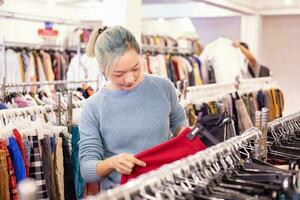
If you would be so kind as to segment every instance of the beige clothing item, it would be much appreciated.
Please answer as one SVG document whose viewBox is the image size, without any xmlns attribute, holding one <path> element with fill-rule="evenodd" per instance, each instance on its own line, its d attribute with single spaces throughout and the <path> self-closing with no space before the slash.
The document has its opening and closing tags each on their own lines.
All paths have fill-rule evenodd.
<svg viewBox="0 0 300 200">
<path fill-rule="evenodd" d="M 179 58 L 181 63 L 182 63 L 182 67 L 185 77 L 185 78 L 187 81 L 188 83 L 189 81 L 189 76 L 188 78 L 189 73 L 188 75 L 189 71 L 188 67 L 186 63 L 187 62 L 185 62 L 183 57 L 177 57 Z"/>
<path fill-rule="evenodd" d="M 203 81 L 202 81 L 200 72 L 199 67 L 197 63 L 193 62 L 194 76 L 195 80 L 195 84 L 198 85 L 203 85 Z"/>
<path fill-rule="evenodd" d="M 64 171 L 63 158 L 62 139 L 63 138 L 58 137 L 56 143 L 56 145 L 54 155 L 54 163 L 55 175 L 54 173 L 55 182 L 57 197 L 58 200 L 64 200 Z"/>
<path fill-rule="evenodd" d="M 54 73 L 52 68 L 52 64 L 50 55 L 46 52 L 42 51 L 41 53 L 42 61 L 43 66 L 47 81 L 54 81 L 55 78 Z"/>
<path fill-rule="evenodd" d="M 240 129 L 241 133 L 247 129 L 253 127 L 252 121 L 251 120 L 244 103 L 243 103 L 242 99 L 237 99 L 236 102 L 236 108 L 238 112 L 238 116 Z"/>
</svg>

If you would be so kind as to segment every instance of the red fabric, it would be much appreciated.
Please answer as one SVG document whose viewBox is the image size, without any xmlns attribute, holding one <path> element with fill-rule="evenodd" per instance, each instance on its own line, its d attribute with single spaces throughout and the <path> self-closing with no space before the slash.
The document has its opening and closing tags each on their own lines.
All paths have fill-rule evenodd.
<svg viewBox="0 0 300 200">
<path fill-rule="evenodd" d="M 20 134 L 17 129 L 13 129 L 13 133 L 17 143 L 20 149 L 24 163 L 25 163 L 26 171 L 26 176 L 29 177 L 29 169 L 30 165 L 27 160 L 26 157 L 26 153 L 22 138 Z"/>
<path fill-rule="evenodd" d="M 84 198 L 90 196 L 94 196 L 100 193 L 101 189 L 100 188 L 100 183 L 88 183 L 85 185 Z"/>
<path fill-rule="evenodd" d="M 177 61 L 173 59 L 170 61 L 172 61 L 175 71 L 176 80 L 180 80 L 179 70 L 178 67 L 179 67 L 177 62 L 175 62 Z"/>
<path fill-rule="evenodd" d="M 148 165 L 145 167 L 135 166 L 132 173 L 129 175 L 122 175 L 121 180 L 121 184 L 125 183 L 130 179 L 138 177 L 140 175 L 156 169 L 165 164 L 167 164 L 188 156 L 205 149 L 206 147 L 197 136 L 191 141 L 186 138 L 186 135 L 192 130 L 186 127 L 180 135 L 172 139 L 140 153 L 135 156 L 137 158 L 145 162 Z"/>
<path fill-rule="evenodd" d="M 5 142 L 2 140 L 0 140 L 0 149 L 5 150 L 7 158 L 8 169 L 9 177 L 10 195 L 10 199 L 13 200 L 18 200 L 17 186 L 15 173 L 11 158 Z"/>
</svg>

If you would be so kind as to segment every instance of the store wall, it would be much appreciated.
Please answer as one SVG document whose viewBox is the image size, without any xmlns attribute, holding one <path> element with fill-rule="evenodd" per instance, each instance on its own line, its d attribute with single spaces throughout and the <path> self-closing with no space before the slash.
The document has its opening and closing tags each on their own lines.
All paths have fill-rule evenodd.
<svg viewBox="0 0 300 200">
<path fill-rule="evenodd" d="M 4 41 L 17 42 L 35 44 L 44 44 L 44 39 L 40 36 L 38 34 L 38 29 L 44 29 L 44 23 L 40 22 L 34 22 L 19 20 L 5 19 L 1 19 L 0 22 L 0 44 L 3 38 L 6 40 Z M 76 27 L 76 26 L 54 24 L 53 29 L 58 30 L 59 34 L 57 38 L 56 38 L 54 42 L 52 40 L 51 44 L 63 45 L 66 42 L 65 39 Z"/>
<path fill-rule="evenodd" d="M 221 36 L 226 37 L 235 41 L 239 41 L 241 37 L 241 17 L 237 16 L 233 17 L 224 17 L 202 18 L 192 18 L 191 20 L 195 28 L 199 38 L 202 44 L 205 45 Z"/>
<path fill-rule="evenodd" d="M 197 37 L 196 31 L 194 26 L 189 18 L 180 18 L 178 19 L 168 19 L 164 20 L 152 19 L 143 19 L 142 22 L 142 32 L 143 34 L 152 35 L 163 35 L 170 36 L 176 38 L 181 37 L 179 36 L 188 37 Z"/>
<path fill-rule="evenodd" d="M 51 21 L 65 21 L 73 23 L 75 25 L 55 24 L 52 28 L 59 31 L 59 35 L 56 39 L 55 44 L 61 45 L 65 43 L 66 36 L 68 36 L 76 27 L 81 26 L 80 20 L 91 20 L 100 19 L 102 16 L 98 14 L 102 11 L 97 7 L 84 7 L 80 8 L 76 7 L 68 7 L 57 5 L 51 6 L 46 3 L 40 3 L 14 0 L 10 0 L 5 2 L 0 8 L 0 12 L 7 13 L 14 12 L 16 17 L 23 17 L 46 20 Z M 44 23 L 39 21 L 35 21 L 21 20 L 10 18 L 0 18 L 0 44 L 3 38 L 7 41 L 20 42 L 27 43 L 42 44 L 44 41 L 42 37 L 38 36 L 38 29 L 44 29 Z M 97 8 L 99 12 L 96 12 Z M 89 12 L 89 15 L 85 14 Z M 76 44 L 73 41 L 72 44 Z"/>
<path fill-rule="evenodd" d="M 277 80 L 285 94 L 286 104 L 285 114 L 290 114 L 300 110 L 300 66 L 300 58 L 299 54 L 300 50 L 299 40 L 300 32 L 300 16 L 277 16 L 275 17 L 263 17 L 262 35 L 261 50 L 261 63 L 264 64 L 270 68 L 275 79 Z"/>
</svg>

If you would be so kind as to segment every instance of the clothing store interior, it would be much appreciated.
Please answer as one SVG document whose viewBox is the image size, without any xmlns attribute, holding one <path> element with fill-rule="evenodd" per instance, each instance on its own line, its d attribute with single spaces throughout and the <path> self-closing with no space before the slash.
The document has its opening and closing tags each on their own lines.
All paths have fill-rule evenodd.
<svg viewBox="0 0 300 200">
<path fill-rule="evenodd" d="M 300 70 L 299 66 L 300 60 L 300 0 L 0 0 L 0 200 L 77 200 L 81 199 L 98 200 L 251 200 L 300 200 Z"/>
</svg>

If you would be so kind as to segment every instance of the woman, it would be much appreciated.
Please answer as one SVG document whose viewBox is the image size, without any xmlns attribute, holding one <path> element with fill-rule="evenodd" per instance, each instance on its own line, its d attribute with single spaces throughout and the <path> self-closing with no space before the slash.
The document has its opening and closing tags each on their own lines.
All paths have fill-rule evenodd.
<svg viewBox="0 0 300 200">
<path fill-rule="evenodd" d="M 119 184 L 121 174 L 129 175 L 132 171 L 135 165 L 146 166 L 144 162 L 135 158 L 134 155 L 144 150 L 166 141 L 173 135 L 177 135 L 184 127 L 188 126 L 188 122 L 184 111 L 177 99 L 174 85 L 168 80 L 156 76 L 143 74 L 140 57 L 140 47 L 133 35 L 127 30 L 119 26 L 105 28 L 94 31 L 91 36 L 87 48 L 87 54 L 90 56 L 95 56 L 103 73 L 109 81 L 101 90 L 88 99 L 82 110 L 80 125 L 79 157 L 82 177 L 88 182 L 94 182 L 101 181 L 102 190 L 106 190 Z"/>
</svg>

